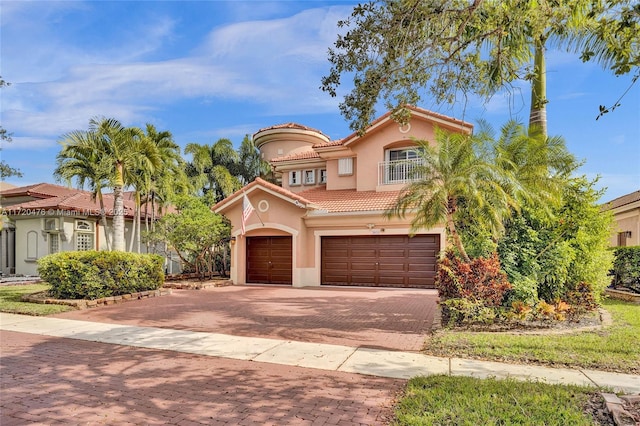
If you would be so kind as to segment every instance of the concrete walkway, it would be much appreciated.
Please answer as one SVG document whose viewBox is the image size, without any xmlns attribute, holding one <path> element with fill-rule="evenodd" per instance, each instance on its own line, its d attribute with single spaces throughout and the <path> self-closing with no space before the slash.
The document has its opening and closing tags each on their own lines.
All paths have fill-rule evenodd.
<svg viewBox="0 0 640 426">
<path fill-rule="evenodd" d="M 142 348 L 157 349 L 208 356 L 268 363 L 399 379 L 406 379 L 420 375 L 446 374 L 460 376 L 509 378 L 540 381 L 553 384 L 571 384 L 610 388 L 628 394 L 640 393 L 640 376 L 592 370 L 583 370 L 512 364 L 456 358 L 439 358 L 411 352 L 407 352 L 362 348 L 347 346 L 253 337 L 236 336 L 224 334 L 94 322 L 66 319 L 28 316 L 0 313 L 0 330 L 73 339 Z"/>
</svg>

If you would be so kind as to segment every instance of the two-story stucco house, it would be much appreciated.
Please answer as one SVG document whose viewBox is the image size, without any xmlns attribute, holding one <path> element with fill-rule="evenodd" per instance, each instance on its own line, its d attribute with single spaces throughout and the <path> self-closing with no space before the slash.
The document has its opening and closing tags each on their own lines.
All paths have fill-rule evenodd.
<svg viewBox="0 0 640 426">
<path fill-rule="evenodd" d="M 260 130 L 252 136 L 264 159 L 269 161 L 281 180 L 281 185 L 275 185 L 259 178 L 214 206 L 213 210 L 228 217 L 232 224 L 232 253 L 231 278 L 235 284 L 253 283 L 290 284 L 294 286 L 343 285 L 360 286 L 417 287 L 433 288 L 438 255 L 445 245 L 444 227 L 425 229 L 412 236 L 409 231 L 412 216 L 387 218 L 382 213 L 394 203 L 404 185 L 416 176 L 411 170 L 419 160 L 414 139 L 433 141 L 435 127 L 455 132 L 471 133 L 473 127 L 468 123 L 412 106 L 409 124 L 400 126 L 387 114 L 374 121 L 363 135 L 353 134 L 341 140 L 332 141 L 322 132 L 294 123 L 274 126 Z M 254 210 L 247 209 L 243 231 L 243 213 L 248 200 Z"/>
</svg>

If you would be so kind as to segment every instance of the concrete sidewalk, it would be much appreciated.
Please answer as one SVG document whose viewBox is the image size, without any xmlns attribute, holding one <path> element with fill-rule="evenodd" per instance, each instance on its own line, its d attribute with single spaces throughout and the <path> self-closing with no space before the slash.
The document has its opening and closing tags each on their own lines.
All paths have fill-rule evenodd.
<svg viewBox="0 0 640 426">
<path fill-rule="evenodd" d="M 93 322 L 55 318 L 39 317 L 0 313 L 0 330 L 66 338 L 143 348 L 158 349 L 209 356 L 335 371 L 391 378 L 406 379 L 420 375 L 446 374 L 460 376 L 509 378 L 540 381 L 553 384 L 571 384 L 612 388 L 616 391 L 628 394 L 640 393 L 640 376 L 592 370 L 583 370 L 512 364 L 456 358 L 438 358 L 417 353 L 360 348 L 347 346 L 228 335 L 222 334 Z"/>
</svg>

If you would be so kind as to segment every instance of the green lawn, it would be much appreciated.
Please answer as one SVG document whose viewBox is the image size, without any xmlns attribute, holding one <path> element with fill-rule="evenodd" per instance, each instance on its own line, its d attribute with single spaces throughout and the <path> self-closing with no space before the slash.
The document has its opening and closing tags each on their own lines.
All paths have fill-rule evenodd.
<svg viewBox="0 0 640 426">
<path fill-rule="evenodd" d="M 509 333 L 466 332 L 442 330 L 434 334 L 426 343 L 426 353 L 438 356 L 451 356 L 523 363 L 529 363 L 605 370 L 636 374 L 640 374 L 640 309 L 640 305 L 614 300 L 606 300 L 603 307 L 612 315 L 613 325 L 597 331 L 558 335 L 521 335 Z"/>
<path fill-rule="evenodd" d="M 576 386 L 563 386 L 513 380 L 481 379 L 467 377 L 431 376 L 411 379 L 408 384 L 404 396 L 398 403 L 395 410 L 396 417 L 394 425 L 454 425 L 458 426 L 495 425 L 554 425 L 593 426 L 595 421 L 585 408 L 594 390 Z"/>
<path fill-rule="evenodd" d="M 35 315 L 39 316 L 53 314 L 72 310 L 73 308 L 68 306 L 51 304 L 39 304 L 20 301 L 21 296 L 46 290 L 50 287 L 45 284 L 30 284 L 28 285 L 14 285 L 0 286 L 0 312 L 4 312 L 20 314 Z"/>
</svg>

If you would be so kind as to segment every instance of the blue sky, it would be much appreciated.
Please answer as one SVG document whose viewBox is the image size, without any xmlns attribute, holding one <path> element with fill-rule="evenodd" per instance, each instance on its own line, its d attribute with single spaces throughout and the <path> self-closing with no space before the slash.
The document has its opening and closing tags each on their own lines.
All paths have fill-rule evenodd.
<svg viewBox="0 0 640 426">
<path fill-rule="evenodd" d="M 98 116 L 112 117 L 131 127 L 153 123 L 160 130 L 170 130 L 181 147 L 191 142 L 209 145 L 220 138 L 230 138 L 237 146 L 245 135 L 275 124 L 295 122 L 321 130 L 334 140 L 351 133 L 337 106 L 340 101 L 319 90 L 321 76 L 326 75 L 330 67 L 326 54 L 339 32 L 335 22 L 347 16 L 357 2 L 347 1 L 62 1 L 0 1 L 0 75 L 13 85 L 0 90 L 0 119 L 3 127 L 13 134 L 13 143 L 2 145 L 1 158 L 24 172 L 24 177 L 6 179 L 10 183 L 21 185 L 54 181 L 52 174 L 61 136 L 69 131 L 87 128 L 89 119 Z M 596 121 L 599 104 L 612 105 L 631 83 L 631 76 L 616 77 L 596 64 L 582 64 L 577 56 L 553 50 L 548 54 L 548 108 L 549 134 L 564 136 L 570 151 L 584 163 L 579 172 L 593 178 L 600 176 L 598 187 L 607 189 L 602 202 L 640 189 L 640 84 L 636 84 L 625 96 L 619 108 Z M 467 105 L 439 106 L 425 100 L 418 106 L 475 123 L 481 117 L 498 129 L 510 118 L 528 122 L 529 85 L 521 81 L 508 93 L 498 95 L 485 105 L 471 98 Z"/>
</svg>

